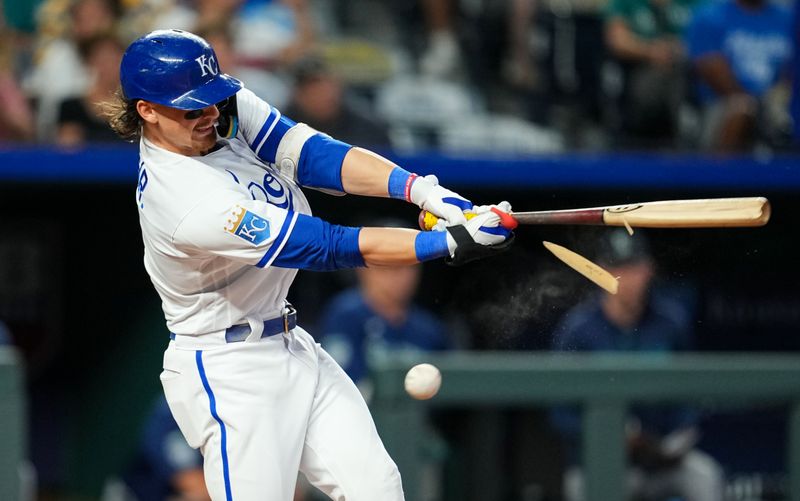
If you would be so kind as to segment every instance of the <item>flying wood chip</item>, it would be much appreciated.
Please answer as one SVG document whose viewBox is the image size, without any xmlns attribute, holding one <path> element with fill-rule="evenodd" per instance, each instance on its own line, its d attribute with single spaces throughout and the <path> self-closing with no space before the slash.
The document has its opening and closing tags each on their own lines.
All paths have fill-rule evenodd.
<svg viewBox="0 0 800 501">
<path fill-rule="evenodd" d="M 547 241 L 543 241 L 543 245 L 558 258 L 566 264 L 602 288 L 612 294 L 616 294 L 618 289 L 618 283 L 617 279 L 604 269 L 598 265 L 578 254 L 564 247 Z"/>
</svg>

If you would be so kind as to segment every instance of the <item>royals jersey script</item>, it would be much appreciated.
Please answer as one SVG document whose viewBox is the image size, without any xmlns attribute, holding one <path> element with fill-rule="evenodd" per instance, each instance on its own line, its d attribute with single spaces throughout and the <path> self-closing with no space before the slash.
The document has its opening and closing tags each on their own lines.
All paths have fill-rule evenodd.
<svg viewBox="0 0 800 501">
<path fill-rule="evenodd" d="M 233 139 L 220 139 L 215 150 L 203 156 L 189 157 L 168 151 L 145 139 L 140 144 L 139 180 L 136 195 L 145 250 L 144 261 L 146 269 L 161 298 L 168 328 L 174 334 L 197 335 L 219 331 L 236 324 L 258 323 L 280 315 L 286 296 L 297 270 L 271 266 L 291 233 L 298 213 L 311 214 L 308 202 L 295 181 L 296 173 L 294 167 L 279 169 L 274 162 L 279 143 L 293 123 L 247 89 L 237 92 L 239 131 Z"/>
</svg>

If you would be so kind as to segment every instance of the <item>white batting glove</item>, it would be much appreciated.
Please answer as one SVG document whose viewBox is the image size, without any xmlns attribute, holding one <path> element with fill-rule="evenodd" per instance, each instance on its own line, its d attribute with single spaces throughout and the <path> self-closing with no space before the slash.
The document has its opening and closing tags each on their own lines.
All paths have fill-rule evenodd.
<svg viewBox="0 0 800 501">
<path fill-rule="evenodd" d="M 410 192 L 410 200 L 422 209 L 430 212 L 439 218 L 445 220 L 445 225 L 448 226 L 467 223 L 463 211 L 470 211 L 474 208 L 471 202 L 458 194 L 439 185 L 438 179 L 434 174 L 414 179 Z"/>
<path fill-rule="evenodd" d="M 511 206 L 509 202 L 504 201 L 495 205 L 487 206 L 474 206 L 473 211 L 478 214 L 463 225 L 475 243 L 485 246 L 489 246 L 499 244 L 507 240 L 511 234 L 511 230 L 506 228 L 501 225 L 501 218 L 490 208 L 495 207 L 501 211 L 507 213 L 511 212 Z M 448 233 L 447 238 L 448 246 L 451 256 L 454 256 L 458 245 L 451 233 Z"/>
</svg>

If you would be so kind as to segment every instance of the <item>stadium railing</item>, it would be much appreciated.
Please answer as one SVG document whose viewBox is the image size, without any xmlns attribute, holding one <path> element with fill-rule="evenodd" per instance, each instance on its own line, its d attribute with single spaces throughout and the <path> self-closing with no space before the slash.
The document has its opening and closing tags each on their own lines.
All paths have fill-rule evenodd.
<svg viewBox="0 0 800 501">
<path fill-rule="evenodd" d="M 23 385 L 23 374 L 19 355 L 14 348 L 0 346 L 0 445 L 0 491 L 0 499 L 7 500 L 17 500 L 21 498 L 23 490 L 21 472 L 26 456 L 27 437 L 25 415 L 26 411 L 25 396 Z"/>
<path fill-rule="evenodd" d="M 420 452 L 424 448 L 427 408 L 544 407 L 555 404 L 577 404 L 582 408 L 583 462 L 585 467 L 587 501 L 603 501 L 624 499 L 624 417 L 628 406 L 633 403 L 691 403 L 701 405 L 745 406 L 758 403 L 789 403 L 787 458 L 789 500 L 800 501 L 800 356 L 765 354 L 719 354 L 715 353 L 643 356 L 639 354 L 565 354 L 462 352 L 424 357 L 424 361 L 436 365 L 442 372 L 442 388 L 433 399 L 423 402 L 413 400 L 404 391 L 403 381 L 407 370 L 415 363 L 407 359 L 388 360 L 375 367 L 373 396 L 370 404 L 381 436 L 400 469 L 409 499 L 419 499 L 421 472 Z"/>
</svg>

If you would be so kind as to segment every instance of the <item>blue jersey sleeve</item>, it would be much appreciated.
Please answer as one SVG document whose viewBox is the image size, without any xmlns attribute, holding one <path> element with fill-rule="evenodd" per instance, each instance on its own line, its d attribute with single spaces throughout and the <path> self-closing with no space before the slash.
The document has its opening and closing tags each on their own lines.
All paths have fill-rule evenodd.
<svg viewBox="0 0 800 501">
<path fill-rule="evenodd" d="M 269 163 L 275 163 L 277 149 L 280 142 L 286 134 L 296 123 L 287 117 L 283 116 L 276 108 L 270 107 L 269 113 L 251 142 L 248 143 L 253 151 L 263 160 Z"/>
<path fill-rule="evenodd" d="M 302 186 L 325 189 L 343 192 L 341 170 L 344 158 L 352 146 L 319 132 L 304 124 L 298 124 L 248 90 L 243 88 L 237 95 L 241 132 L 249 147 L 265 162 L 277 165 L 283 173 L 293 178 Z"/>
<path fill-rule="evenodd" d="M 295 224 L 285 244 L 271 264 L 278 267 L 303 269 L 317 271 L 329 271 L 346 268 L 361 267 L 366 266 L 360 250 L 358 240 L 360 229 L 329 224 L 321 219 L 297 213 Z"/>
</svg>

